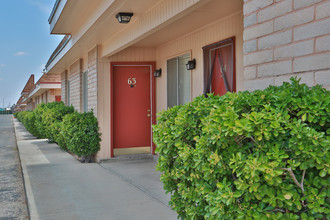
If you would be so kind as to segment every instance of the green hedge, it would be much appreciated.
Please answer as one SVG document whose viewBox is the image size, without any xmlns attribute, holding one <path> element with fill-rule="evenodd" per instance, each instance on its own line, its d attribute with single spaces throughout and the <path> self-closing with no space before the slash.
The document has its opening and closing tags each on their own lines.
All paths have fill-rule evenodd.
<svg viewBox="0 0 330 220">
<path fill-rule="evenodd" d="M 16 112 L 14 115 L 19 121 L 23 123 L 25 127 L 32 135 L 37 136 L 37 132 L 38 134 L 35 124 L 35 114 L 31 111 L 24 111 L 22 112 Z"/>
<path fill-rule="evenodd" d="M 62 150 L 66 150 L 71 152 L 82 158 L 84 162 L 89 162 L 92 155 L 99 151 L 100 147 L 100 136 L 98 124 L 96 117 L 94 116 L 92 112 L 82 113 L 75 112 L 72 106 L 67 106 L 62 102 L 51 102 L 53 103 L 41 104 L 33 111 L 26 111 L 15 113 L 15 117 L 22 122 L 28 131 L 35 136 L 39 138 L 47 138 L 50 142 L 54 142 L 58 144 Z"/>
<path fill-rule="evenodd" d="M 170 206 L 184 219 L 330 219 L 329 199 L 330 171 L 329 166 L 330 156 L 329 152 L 330 142 L 330 92 L 319 86 L 309 88 L 295 79 L 291 79 L 291 83 L 286 83 L 278 87 L 271 86 L 262 91 L 231 93 L 221 96 L 197 97 L 194 101 L 183 106 L 176 106 L 160 114 L 157 125 L 153 127 L 154 139 L 159 157 L 157 169 L 162 172 L 161 179 L 167 192 L 171 194 Z"/>
<path fill-rule="evenodd" d="M 80 157 L 85 157 L 90 155 L 90 152 L 95 152 L 99 151 L 100 147 L 100 136 L 98 132 L 98 123 L 96 118 L 94 117 L 93 112 L 81 113 L 75 112 L 71 114 L 68 114 L 64 117 L 62 125 L 60 134 L 61 134 L 66 145 L 69 150 L 76 155 Z"/>
</svg>

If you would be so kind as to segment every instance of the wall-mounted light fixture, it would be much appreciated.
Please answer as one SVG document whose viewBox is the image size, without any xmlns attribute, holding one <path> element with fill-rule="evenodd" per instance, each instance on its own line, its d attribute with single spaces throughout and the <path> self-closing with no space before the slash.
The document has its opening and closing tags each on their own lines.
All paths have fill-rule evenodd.
<svg viewBox="0 0 330 220">
<path fill-rule="evenodd" d="M 189 60 L 187 64 L 186 65 L 187 70 L 191 70 L 195 69 L 196 65 L 196 59 L 192 59 L 194 60 Z"/>
<path fill-rule="evenodd" d="M 157 71 L 157 68 L 154 72 L 154 77 L 160 77 L 162 72 L 162 70 L 160 67 Z"/>
<path fill-rule="evenodd" d="M 116 16 L 117 19 L 119 23 L 129 23 L 131 19 L 131 18 L 133 15 L 133 13 L 125 12 L 119 12 Z"/>
</svg>

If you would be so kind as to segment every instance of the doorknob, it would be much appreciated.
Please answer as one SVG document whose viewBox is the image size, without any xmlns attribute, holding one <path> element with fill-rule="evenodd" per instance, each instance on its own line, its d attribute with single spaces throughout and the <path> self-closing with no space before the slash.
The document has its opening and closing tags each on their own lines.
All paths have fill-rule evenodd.
<svg viewBox="0 0 330 220">
<path fill-rule="evenodd" d="M 152 114 L 147 114 L 148 117 L 152 116 L 150 115 Z"/>
</svg>

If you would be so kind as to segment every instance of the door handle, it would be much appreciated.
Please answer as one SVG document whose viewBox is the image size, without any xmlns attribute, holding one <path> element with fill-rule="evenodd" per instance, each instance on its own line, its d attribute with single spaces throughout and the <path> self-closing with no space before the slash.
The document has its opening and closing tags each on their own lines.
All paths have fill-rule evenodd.
<svg viewBox="0 0 330 220">
<path fill-rule="evenodd" d="M 151 114 L 147 114 L 148 117 L 151 117 Z"/>
</svg>

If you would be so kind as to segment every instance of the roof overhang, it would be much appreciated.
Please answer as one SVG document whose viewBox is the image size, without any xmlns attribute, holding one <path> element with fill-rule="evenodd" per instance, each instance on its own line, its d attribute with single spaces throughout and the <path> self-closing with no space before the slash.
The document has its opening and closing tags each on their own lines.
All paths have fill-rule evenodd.
<svg viewBox="0 0 330 220">
<path fill-rule="evenodd" d="M 83 24 L 88 17 L 92 15 L 90 14 L 97 9 L 101 2 L 104 2 L 104 0 L 78 0 L 80 1 L 72 0 L 56 0 L 52 11 L 48 21 L 50 25 L 50 34 L 71 34 L 74 30 L 78 28 L 78 26 Z"/>
<path fill-rule="evenodd" d="M 178 9 L 166 18 L 162 18 L 165 13 L 161 14 L 159 22 L 152 25 L 148 24 L 148 16 L 163 12 L 167 7 L 160 8 L 164 4 L 173 4 L 172 0 L 115 0 L 102 11 L 95 12 L 95 14 L 90 13 L 90 20 L 85 20 L 85 25 L 79 31 L 73 27 L 71 29 L 77 31 L 52 61 L 46 68 L 47 74 L 52 73 L 61 73 L 76 60 L 80 58 L 96 45 L 101 45 L 103 49 L 99 52 L 101 57 L 108 57 L 113 55 L 130 46 L 141 47 L 151 47 L 155 48 L 179 37 L 185 35 L 230 15 L 236 13 L 242 13 L 243 3 L 241 0 L 201 0 L 187 1 L 186 8 Z M 129 24 L 119 24 L 115 16 L 119 11 L 133 12 L 134 16 Z M 82 27 L 80 22 L 76 26 Z M 70 23 L 68 16 L 67 22 Z"/>
<path fill-rule="evenodd" d="M 32 98 L 38 96 L 47 91 L 51 89 L 61 89 L 61 83 L 59 82 L 55 82 L 51 83 L 41 83 L 37 85 L 36 86 L 34 89 L 27 98 L 27 99 Z"/>
<path fill-rule="evenodd" d="M 23 99 L 21 103 L 21 105 L 26 105 L 27 101 L 28 101 L 28 97 L 27 97 Z"/>
<path fill-rule="evenodd" d="M 21 94 L 22 96 L 27 95 L 30 93 L 28 92 L 21 92 Z"/>
</svg>

